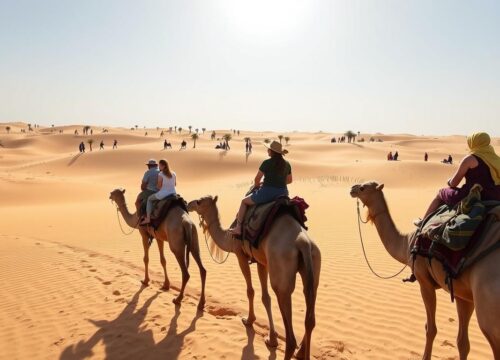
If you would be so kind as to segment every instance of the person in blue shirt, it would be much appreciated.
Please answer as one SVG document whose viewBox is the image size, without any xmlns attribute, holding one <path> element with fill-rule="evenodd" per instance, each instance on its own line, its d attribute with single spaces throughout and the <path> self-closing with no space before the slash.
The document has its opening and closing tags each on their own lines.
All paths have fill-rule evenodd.
<svg viewBox="0 0 500 360">
<path fill-rule="evenodd" d="M 157 192 L 158 191 L 157 184 L 159 170 L 156 160 L 151 159 L 146 163 L 148 170 L 144 174 L 141 184 L 141 191 L 138 196 L 135 203 L 137 211 L 139 215 L 143 214 L 148 197 Z"/>
</svg>

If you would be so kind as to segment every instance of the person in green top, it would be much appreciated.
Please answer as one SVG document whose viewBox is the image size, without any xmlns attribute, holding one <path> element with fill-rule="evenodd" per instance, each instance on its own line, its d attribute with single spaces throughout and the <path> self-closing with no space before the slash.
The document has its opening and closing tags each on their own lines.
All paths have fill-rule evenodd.
<svg viewBox="0 0 500 360">
<path fill-rule="evenodd" d="M 282 145 L 278 141 L 273 141 L 269 146 L 264 144 L 268 149 L 268 154 L 270 158 L 263 161 L 254 179 L 254 191 L 242 200 L 237 217 L 237 223 L 235 227 L 229 230 L 235 235 L 241 235 L 241 225 L 246 213 L 247 207 L 251 205 L 264 203 L 273 201 L 278 197 L 288 195 L 287 185 L 292 183 L 292 176 L 290 163 L 282 157 L 289 151 L 282 149 Z M 262 178 L 264 178 L 263 182 L 261 183 Z"/>
</svg>

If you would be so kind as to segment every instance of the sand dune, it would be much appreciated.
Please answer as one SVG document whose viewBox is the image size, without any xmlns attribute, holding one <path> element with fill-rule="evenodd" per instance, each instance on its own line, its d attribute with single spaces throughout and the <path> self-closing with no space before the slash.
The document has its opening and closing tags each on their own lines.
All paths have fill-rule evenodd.
<svg viewBox="0 0 500 360">
<path fill-rule="evenodd" d="M 174 147 L 163 151 L 163 140 L 156 129 L 138 130 L 106 128 L 110 131 L 103 134 L 99 126 L 92 137 L 72 134 L 82 125 L 39 129 L 29 134 L 19 133 L 27 125 L 12 122 L 10 135 L 3 132 L 5 124 L 0 124 L 0 220 L 0 276 L 3 286 L 0 298 L 0 359 L 77 359 L 90 358 L 131 359 L 279 359 L 283 356 L 284 331 L 275 297 L 272 301 L 273 314 L 281 340 L 277 350 L 269 350 L 263 342 L 268 329 L 255 267 L 251 269 L 254 281 L 257 322 L 253 330 L 245 329 L 240 320 L 248 312 L 245 285 L 234 255 L 223 266 L 213 263 L 202 241 L 202 259 L 208 271 L 206 312 L 197 316 L 196 309 L 200 281 L 196 266 L 190 267 L 191 277 L 184 303 L 178 309 L 171 303 L 180 286 L 180 270 L 172 254 L 166 248 L 167 268 L 174 287 L 168 292 L 161 292 L 162 273 L 156 244 L 150 249 L 152 286 L 141 289 L 139 281 L 143 277 L 142 246 L 137 231 L 126 237 L 120 230 L 115 207 L 108 199 L 111 189 L 125 187 L 127 203 L 133 204 L 147 158 L 167 158 L 179 177 L 178 191 L 187 199 L 218 193 L 222 224 L 228 226 L 234 218 L 240 198 L 250 184 L 260 163 L 267 156 L 261 141 L 276 138 L 277 133 L 244 131 L 230 141 L 231 151 L 214 150 L 216 142 L 210 140 L 210 130 L 200 136 L 195 149 L 188 133 L 164 135 Z M 417 284 L 401 283 L 408 271 L 394 280 L 382 281 L 372 276 L 363 259 L 356 227 L 356 203 L 349 195 L 349 188 L 355 182 L 372 179 L 384 182 L 386 196 L 395 221 L 402 232 L 412 230 L 411 219 L 421 215 L 437 190 L 458 167 L 438 162 L 451 153 L 457 161 L 466 154 L 464 138 L 459 136 L 442 137 L 403 135 L 361 134 L 365 139 L 380 138 L 382 142 L 331 145 L 330 140 L 335 134 L 290 132 L 289 153 L 295 180 L 290 187 L 291 194 L 303 196 L 309 204 L 308 215 L 309 233 L 321 249 L 323 261 L 317 304 L 317 325 L 313 334 L 313 357 L 317 359 L 420 359 L 423 350 L 425 315 Z M 446 292 L 438 294 L 438 333 L 434 347 L 434 358 L 439 359 L 459 358 L 455 343 L 458 318 Z M 385 275 L 397 272 L 401 266 L 386 253 L 373 227 L 363 226 L 368 256 L 376 270 Z M 473 316 L 470 329 L 471 359 L 492 359 L 491 351 Z M 305 307 L 299 276 L 293 299 L 293 321 L 297 339 L 302 338 Z M 94 151 L 78 154 L 78 143 L 94 139 Z M 244 152 L 244 139 L 247 135 L 254 140 L 254 152 L 247 158 Z M 398 150 L 401 161 L 385 161 L 387 152 Z M 423 162 L 423 151 L 429 151 L 430 162 Z M 178 150 L 183 139 L 189 143 L 186 150 Z M 118 139 L 118 149 L 112 151 L 111 142 Z M 105 150 L 98 150 L 101 139 L 105 141 Z M 500 152 L 499 139 L 494 139 L 496 150 Z M 218 137 L 228 131 L 216 130 Z"/>
</svg>

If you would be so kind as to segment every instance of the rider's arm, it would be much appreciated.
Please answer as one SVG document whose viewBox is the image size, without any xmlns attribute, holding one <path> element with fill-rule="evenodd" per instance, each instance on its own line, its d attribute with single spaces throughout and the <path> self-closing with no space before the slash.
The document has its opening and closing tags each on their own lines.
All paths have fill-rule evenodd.
<svg viewBox="0 0 500 360">
<path fill-rule="evenodd" d="M 448 180 L 448 185 L 451 187 L 457 187 L 460 183 L 469 169 L 474 168 L 478 166 L 478 163 L 475 157 L 471 155 L 469 155 L 464 158 L 461 162 L 458 169 L 454 175 Z"/>
<path fill-rule="evenodd" d="M 141 183 L 141 190 L 143 191 L 147 189 L 147 183 L 143 181 Z"/>
<path fill-rule="evenodd" d="M 293 174 L 288 174 L 286 180 L 286 184 L 291 184 L 293 180 L 292 175 Z"/>
<path fill-rule="evenodd" d="M 260 187 L 261 180 L 264 175 L 264 173 L 260 170 L 259 170 L 256 175 L 254 181 L 254 187 L 256 188 Z"/>
</svg>

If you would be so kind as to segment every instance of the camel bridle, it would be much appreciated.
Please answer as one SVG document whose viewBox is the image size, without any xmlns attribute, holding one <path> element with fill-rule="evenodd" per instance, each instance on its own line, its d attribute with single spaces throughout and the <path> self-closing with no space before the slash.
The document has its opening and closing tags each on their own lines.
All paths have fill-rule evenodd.
<svg viewBox="0 0 500 360">
<path fill-rule="evenodd" d="M 362 235 L 361 227 L 361 223 L 365 224 L 368 223 L 370 217 L 373 221 L 377 216 L 387 212 L 387 210 L 380 211 L 380 212 L 374 215 L 369 215 L 371 216 L 364 221 L 361 219 L 360 204 L 359 198 L 357 198 L 357 214 L 358 228 L 361 245 L 365 261 L 371 272 L 378 278 L 386 280 L 394 278 L 399 275 L 405 270 L 409 263 L 406 263 L 402 269 L 395 274 L 390 276 L 382 276 L 377 273 L 372 267 L 368 259 L 366 252 Z M 410 258 L 410 253 L 409 256 Z"/>
<path fill-rule="evenodd" d="M 227 252 L 227 254 L 224 260 L 220 261 L 214 258 L 208 244 L 208 240 L 211 236 L 209 232 L 209 228 L 216 222 L 212 222 L 211 224 L 208 224 L 204 217 L 200 214 L 198 212 L 199 220 L 199 224 L 202 229 L 204 236 L 208 252 L 213 261 L 218 264 L 222 264 L 226 262 L 231 252 Z"/>
</svg>

